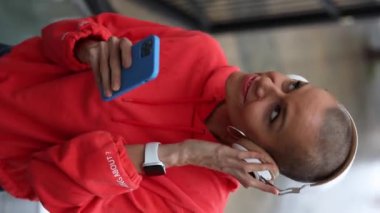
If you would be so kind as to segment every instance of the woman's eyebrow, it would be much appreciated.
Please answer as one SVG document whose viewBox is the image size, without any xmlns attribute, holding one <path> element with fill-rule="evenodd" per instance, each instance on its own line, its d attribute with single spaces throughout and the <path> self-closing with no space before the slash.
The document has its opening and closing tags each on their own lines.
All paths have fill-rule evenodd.
<svg viewBox="0 0 380 213">
<path fill-rule="evenodd" d="M 284 104 L 282 109 L 281 118 L 280 117 L 281 122 L 278 128 L 278 131 L 282 131 L 282 129 L 283 129 L 287 119 L 288 119 L 287 114 L 288 104 Z M 305 86 L 311 85 L 307 82 L 306 82 L 300 86 L 297 90 L 299 90 L 303 88 L 305 88 Z"/>
</svg>

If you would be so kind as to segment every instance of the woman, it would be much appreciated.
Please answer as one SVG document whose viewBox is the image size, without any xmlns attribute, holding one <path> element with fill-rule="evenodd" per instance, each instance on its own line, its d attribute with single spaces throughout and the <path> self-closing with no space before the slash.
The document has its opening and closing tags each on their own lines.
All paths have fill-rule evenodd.
<svg viewBox="0 0 380 213">
<path fill-rule="evenodd" d="M 317 147 L 319 135 L 325 123 L 326 112 L 338 106 L 334 98 L 322 90 L 308 84 L 290 79 L 279 73 L 246 74 L 228 65 L 221 49 L 216 41 L 204 33 L 169 27 L 112 14 L 102 14 L 96 17 L 63 21 L 49 25 L 42 31 L 42 37 L 33 37 L 14 47 L 11 52 L 0 59 L 0 78 L 1 100 L 0 143 L 3 148 L 0 152 L 0 186 L 16 197 L 41 201 L 50 212 L 223 212 L 229 193 L 238 188 L 238 181 L 246 187 L 253 187 L 275 194 L 279 192 L 275 187 L 252 178 L 249 172 L 269 170 L 274 178 L 280 172 L 273 158 L 254 143 L 267 150 L 273 155 L 282 172 L 303 179 L 318 179 L 330 174 L 344 160 L 346 153 L 343 148 L 337 161 L 329 164 L 328 171 L 319 171 L 310 177 L 300 177 L 304 172 L 324 163 L 311 154 L 325 149 Z M 134 90 L 111 102 L 101 101 L 97 84 L 102 84 L 106 96 L 119 89 L 120 63 L 125 67 L 131 66 L 130 45 L 153 33 L 161 38 L 160 73 L 157 79 Z M 305 159 L 307 168 L 300 171 L 292 168 L 293 157 Z M 233 143 L 238 143 L 253 151 L 241 151 L 228 147 Z M 263 164 L 246 163 L 245 158 L 258 158 Z M 292 155 L 285 155 L 281 150 L 288 152 L 296 147 Z M 244 132 L 244 138 L 232 133 Z M 340 139 L 344 145 L 345 134 Z M 149 176 L 156 173 L 160 176 Z"/>
</svg>

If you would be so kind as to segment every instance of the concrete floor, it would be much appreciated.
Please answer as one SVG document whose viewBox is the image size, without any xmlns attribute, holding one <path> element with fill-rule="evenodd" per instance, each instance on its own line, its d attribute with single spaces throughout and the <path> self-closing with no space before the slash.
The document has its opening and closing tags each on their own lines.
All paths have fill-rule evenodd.
<svg viewBox="0 0 380 213">
<path fill-rule="evenodd" d="M 355 119 L 359 129 L 360 142 L 357 159 L 350 173 L 341 183 L 326 191 L 312 190 L 301 195 L 293 195 L 282 197 L 276 197 L 251 189 L 241 189 L 232 195 L 225 212 L 230 213 L 260 212 L 277 213 L 315 213 L 334 212 L 357 213 L 378 213 L 380 208 L 380 146 L 378 142 L 380 137 L 380 95 L 380 58 L 369 58 L 366 53 L 371 49 L 380 49 L 380 19 L 371 19 L 348 24 L 316 24 L 312 25 L 220 34 L 214 35 L 221 43 L 231 64 L 236 64 L 244 70 L 251 71 L 277 70 L 287 73 L 298 73 L 303 75 L 313 83 L 325 88 L 337 96 L 340 101 L 348 108 Z M 0 0 L 0 41 L 11 44 L 15 44 L 32 35 L 38 35 L 41 27 L 55 20 L 70 17 L 79 17 L 87 15 L 88 11 L 80 5 L 80 1 L 46 0 L 35 0 L 27 1 L 19 0 Z M 168 24 L 181 25 L 178 21 L 174 21 L 144 8 L 140 5 L 125 1 L 112 0 L 122 13 L 142 19 L 153 20 Z M 0 193 L 0 213 L 21 212 L 32 213 L 41 211 L 38 204 L 14 199 L 4 193 Z M 281 177 L 277 182 L 281 186 L 296 184 Z"/>
</svg>

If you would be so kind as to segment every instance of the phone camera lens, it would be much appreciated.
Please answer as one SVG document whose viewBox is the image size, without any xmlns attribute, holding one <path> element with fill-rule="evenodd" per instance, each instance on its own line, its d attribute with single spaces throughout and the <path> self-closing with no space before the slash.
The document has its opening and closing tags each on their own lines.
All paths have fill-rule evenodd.
<svg viewBox="0 0 380 213">
<path fill-rule="evenodd" d="M 150 39 L 149 41 L 144 42 L 142 46 L 141 53 L 141 57 L 144 57 L 150 55 L 150 54 L 152 50 L 153 43 Z"/>
</svg>

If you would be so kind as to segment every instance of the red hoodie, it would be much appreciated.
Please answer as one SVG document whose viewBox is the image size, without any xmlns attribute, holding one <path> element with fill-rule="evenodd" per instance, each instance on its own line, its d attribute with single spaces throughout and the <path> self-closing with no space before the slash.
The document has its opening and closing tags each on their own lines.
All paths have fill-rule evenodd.
<svg viewBox="0 0 380 213">
<path fill-rule="evenodd" d="M 197 31 L 190 31 L 137 20 L 113 14 L 103 14 L 95 17 L 73 20 L 67 20 L 52 24 L 43 29 L 42 36 L 29 39 L 13 48 L 11 53 L 0 59 L 0 185 L 15 197 L 40 200 L 50 212 L 223 212 L 229 193 L 237 188 L 237 181 L 230 176 L 200 167 L 190 166 L 168 168 L 165 176 L 151 177 L 141 176 L 135 169 L 124 148 L 124 144 L 142 144 L 154 141 L 164 143 L 177 143 L 189 138 L 216 141 L 207 128 L 204 121 L 217 104 L 225 98 L 225 80 L 236 68 L 228 66 L 219 44 L 212 37 Z M 161 41 L 160 64 L 160 72 L 158 78 L 110 102 L 103 102 L 88 65 L 82 64 L 73 55 L 76 42 L 89 37 L 106 40 L 112 35 L 119 37 L 126 37 L 134 43 L 151 34 L 159 35 Z"/>
</svg>

